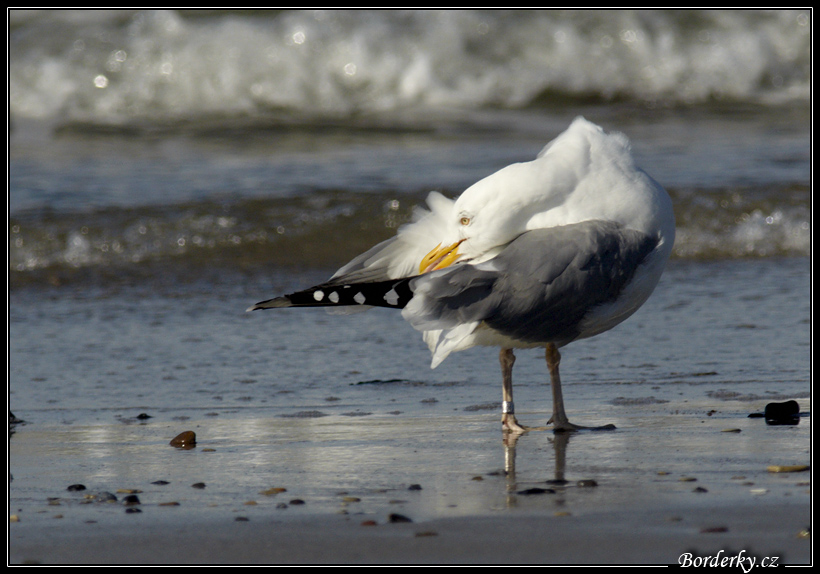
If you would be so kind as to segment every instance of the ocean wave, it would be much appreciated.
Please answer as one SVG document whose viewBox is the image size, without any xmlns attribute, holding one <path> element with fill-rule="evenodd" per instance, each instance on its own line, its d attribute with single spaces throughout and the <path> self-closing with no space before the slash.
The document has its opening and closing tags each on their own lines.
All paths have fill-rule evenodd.
<svg viewBox="0 0 820 574">
<path fill-rule="evenodd" d="M 308 197 L 249 199 L 232 201 L 209 201 L 157 207 L 111 208 L 82 213 L 26 213 L 11 216 L 9 227 L 9 268 L 12 285 L 52 281 L 54 277 L 80 270 L 115 274 L 122 280 L 142 276 L 146 269 L 171 271 L 182 268 L 192 275 L 222 271 L 263 270 L 287 266 L 331 270 L 377 242 L 392 236 L 398 227 L 409 219 L 413 206 L 423 201 L 423 195 L 398 196 L 385 193 L 316 192 Z M 683 259 L 712 259 L 810 255 L 810 187 L 792 186 L 774 192 L 752 188 L 700 191 L 685 189 L 671 190 L 677 218 L 677 237 L 673 257 Z"/>
<path fill-rule="evenodd" d="M 188 122 L 211 117 L 345 117 L 415 109 L 522 107 L 552 104 L 558 99 L 605 101 L 625 100 L 656 105 L 684 105 L 725 100 L 761 104 L 809 101 L 811 77 L 810 12 L 786 10 L 644 10 L 508 11 L 500 10 L 238 11 L 10 10 L 9 101 L 11 118 L 39 118 L 59 124 L 112 125 Z"/>
</svg>

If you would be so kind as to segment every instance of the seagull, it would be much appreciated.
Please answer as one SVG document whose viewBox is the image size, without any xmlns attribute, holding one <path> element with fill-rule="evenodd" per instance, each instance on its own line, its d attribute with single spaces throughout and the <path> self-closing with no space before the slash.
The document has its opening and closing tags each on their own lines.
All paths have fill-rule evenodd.
<svg viewBox="0 0 820 574">
<path fill-rule="evenodd" d="M 502 378 L 502 430 L 521 434 L 536 427 L 521 426 L 515 416 L 512 382 L 514 349 L 544 348 L 552 391 L 553 411 L 548 423 L 557 432 L 594 428 L 570 423 L 565 410 L 559 371 L 560 347 L 610 330 L 637 311 L 656 288 L 672 249 L 676 229 L 671 199 L 661 185 L 634 164 L 628 139 L 621 133 L 610 133 L 579 116 L 531 161 L 512 164 L 468 187 L 455 201 L 433 191 L 427 196 L 427 208 L 417 207 L 410 222 L 401 227 L 396 235 L 351 260 L 323 284 L 252 305 L 248 310 L 297 307 L 369 308 L 374 306 L 400 309 L 403 318 L 420 331 L 432 354 L 432 369 L 439 365 L 449 354 L 476 346 L 498 347 Z"/>
</svg>

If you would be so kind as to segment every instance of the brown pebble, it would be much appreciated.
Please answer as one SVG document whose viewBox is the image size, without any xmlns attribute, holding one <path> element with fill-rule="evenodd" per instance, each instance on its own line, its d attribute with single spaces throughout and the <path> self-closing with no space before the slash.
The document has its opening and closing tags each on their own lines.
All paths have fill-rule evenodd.
<svg viewBox="0 0 820 574">
<path fill-rule="evenodd" d="M 767 471 L 774 473 L 782 473 L 797 472 L 806 471 L 810 469 L 810 465 L 771 465 L 767 467 Z"/>
<path fill-rule="evenodd" d="M 740 433 L 741 431 L 741 429 L 737 428 L 726 428 L 728 429 L 724 429 L 720 432 L 729 433 Z"/>
<path fill-rule="evenodd" d="M 137 489 L 120 488 L 115 491 L 116 493 L 131 494 L 141 493 L 142 491 L 138 489 Z"/>
<path fill-rule="evenodd" d="M 216 452 L 216 450 L 212 448 L 205 448 L 201 449 L 201 452 Z"/>
<path fill-rule="evenodd" d="M 244 501 L 243 505 L 248 506 L 256 506 L 258 503 L 254 500 L 250 500 L 245 502 Z"/>
<path fill-rule="evenodd" d="M 346 496 L 342 498 L 343 502 L 359 502 L 361 499 L 357 497 L 351 496 Z"/>
<path fill-rule="evenodd" d="M 377 522 L 373 520 L 366 520 L 361 523 L 362 526 L 376 526 L 377 524 Z"/>
<path fill-rule="evenodd" d="M 189 449 L 194 447 L 196 444 L 196 434 L 192 431 L 184 431 L 172 439 L 169 444 L 177 448 Z"/>
<path fill-rule="evenodd" d="M 13 514 L 9 516 L 9 522 L 19 522 L 20 520 L 19 515 Z"/>
<path fill-rule="evenodd" d="M 282 492 L 286 492 L 287 490 L 286 488 L 278 487 L 273 487 L 275 488 L 270 488 L 259 492 L 259 494 L 269 496 L 278 494 Z"/>
</svg>

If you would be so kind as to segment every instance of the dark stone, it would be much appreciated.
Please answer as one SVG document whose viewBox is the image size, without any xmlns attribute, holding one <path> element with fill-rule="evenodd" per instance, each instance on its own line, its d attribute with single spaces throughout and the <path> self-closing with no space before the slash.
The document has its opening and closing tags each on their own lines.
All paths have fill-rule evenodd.
<svg viewBox="0 0 820 574">
<path fill-rule="evenodd" d="M 793 400 L 780 403 L 768 403 L 765 408 L 764 412 L 764 416 L 767 424 L 772 425 L 795 425 L 799 423 L 799 404 Z"/>
<path fill-rule="evenodd" d="M 523 490 L 517 492 L 517 494 L 522 495 L 532 495 L 545 494 L 549 493 L 550 494 L 555 493 L 555 490 L 547 488 L 548 489 L 537 487 L 527 489 Z"/>
</svg>

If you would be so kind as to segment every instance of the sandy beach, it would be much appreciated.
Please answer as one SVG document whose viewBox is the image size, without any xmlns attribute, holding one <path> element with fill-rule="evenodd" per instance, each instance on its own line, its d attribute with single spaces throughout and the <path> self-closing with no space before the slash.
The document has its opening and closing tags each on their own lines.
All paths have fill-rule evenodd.
<svg viewBox="0 0 820 574">
<path fill-rule="evenodd" d="M 749 404 L 728 401 L 717 411 L 689 402 L 677 405 L 637 405 L 618 411 L 617 431 L 556 435 L 549 431 L 532 432 L 506 444 L 491 415 L 485 413 L 437 418 L 307 418 L 258 421 L 251 436 L 232 420 L 130 423 L 99 429 L 84 447 L 77 442 L 86 429 L 47 429 L 53 440 L 45 441 L 26 424 L 10 441 L 17 470 L 11 485 L 10 564 L 673 564 L 687 557 L 730 556 L 776 559 L 779 564 L 807 564 L 811 559 L 810 471 L 772 472 L 769 466 L 808 465 L 809 418 L 803 417 L 799 425 L 773 426 L 747 415 Z M 78 449 L 97 450 L 97 466 L 120 463 L 128 468 L 110 469 L 108 484 L 100 477 L 81 491 L 65 490 L 90 464 Z M 196 429 L 199 439 L 193 449 L 174 448 L 163 439 L 182 427 Z M 595 421 L 608 415 L 605 408 L 584 413 Z M 60 475 L 25 465 L 34 461 L 58 470 Z M 801 411 L 808 411 L 808 402 L 801 399 Z M 46 484 L 54 490 L 43 499 Z"/>
</svg>

